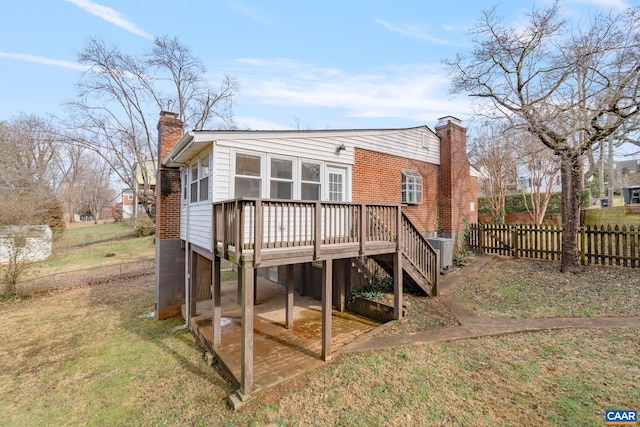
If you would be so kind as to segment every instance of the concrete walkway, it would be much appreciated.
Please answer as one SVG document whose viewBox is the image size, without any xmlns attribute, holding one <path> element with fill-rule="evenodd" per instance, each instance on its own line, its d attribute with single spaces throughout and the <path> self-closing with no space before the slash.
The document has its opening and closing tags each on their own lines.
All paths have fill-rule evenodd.
<svg viewBox="0 0 640 427">
<path fill-rule="evenodd" d="M 360 337 L 350 344 L 340 349 L 335 353 L 344 353 L 391 348 L 406 345 L 448 341 L 486 336 L 529 331 L 571 328 L 640 328 L 640 317 L 569 318 L 505 319 L 499 319 L 481 318 L 452 294 L 450 290 L 453 285 L 466 278 L 474 275 L 493 259 L 490 255 L 477 258 L 472 264 L 458 271 L 442 277 L 439 286 L 440 296 L 444 298 L 445 303 L 462 326 L 409 334 L 374 337 L 375 331 Z"/>
</svg>

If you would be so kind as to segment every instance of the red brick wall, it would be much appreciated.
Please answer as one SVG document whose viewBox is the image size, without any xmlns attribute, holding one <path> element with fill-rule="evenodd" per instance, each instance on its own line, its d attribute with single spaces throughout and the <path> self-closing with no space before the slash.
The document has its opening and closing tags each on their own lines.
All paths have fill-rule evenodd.
<svg viewBox="0 0 640 427">
<path fill-rule="evenodd" d="M 421 232 L 435 232 L 435 221 L 438 210 L 438 166 L 416 160 L 399 157 L 367 150 L 355 148 L 355 160 L 352 177 L 352 201 L 358 203 L 374 203 L 401 204 L 401 169 L 409 169 L 418 171 L 423 178 L 423 204 L 403 206 L 403 210 Z"/>
<path fill-rule="evenodd" d="M 477 222 L 477 178 L 470 176 L 470 165 L 466 152 L 466 128 L 448 119 L 446 124 L 436 127 L 436 133 L 440 139 L 440 173 L 439 218 L 442 231 L 453 236 L 464 228 L 464 220 L 473 223 Z M 473 210 L 470 209 L 473 202 Z"/>
<path fill-rule="evenodd" d="M 162 165 L 162 161 L 181 139 L 183 131 L 183 124 L 177 117 L 176 113 L 161 112 L 158 128 L 158 159 L 159 165 L 157 174 L 156 197 L 156 238 L 163 239 L 180 239 L 180 217 L 181 197 L 180 172 L 178 168 L 169 168 Z"/>
</svg>

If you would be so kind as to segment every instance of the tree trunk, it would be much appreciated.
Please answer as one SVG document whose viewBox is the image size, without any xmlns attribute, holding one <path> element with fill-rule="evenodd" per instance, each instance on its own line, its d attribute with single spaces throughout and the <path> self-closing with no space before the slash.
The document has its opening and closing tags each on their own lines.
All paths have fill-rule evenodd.
<svg viewBox="0 0 640 427">
<path fill-rule="evenodd" d="M 581 197 L 582 187 L 582 156 L 574 153 L 563 153 L 561 163 L 562 191 L 562 217 L 564 227 L 562 237 L 562 249 L 561 272 L 570 272 L 574 271 L 579 267 L 578 238 L 580 223 Z"/>
</svg>

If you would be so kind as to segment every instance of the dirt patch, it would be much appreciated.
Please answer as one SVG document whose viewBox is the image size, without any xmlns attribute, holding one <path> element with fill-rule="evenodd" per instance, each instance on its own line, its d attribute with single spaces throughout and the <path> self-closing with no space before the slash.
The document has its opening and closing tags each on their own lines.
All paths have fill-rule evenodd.
<svg viewBox="0 0 640 427">
<path fill-rule="evenodd" d="M 444 297 L 430 297 L 408 294 L 403 294 L 403 303 L 406 307 L 406 316 L 402 321 L 391 324 L 376 334 L 377 336 L 384 335 L 397 335 L 460 326 L 460 324 L 445 303 Z M 384 294 L 385 302 L 393 306 L 393 294 Z"/>
</svg>

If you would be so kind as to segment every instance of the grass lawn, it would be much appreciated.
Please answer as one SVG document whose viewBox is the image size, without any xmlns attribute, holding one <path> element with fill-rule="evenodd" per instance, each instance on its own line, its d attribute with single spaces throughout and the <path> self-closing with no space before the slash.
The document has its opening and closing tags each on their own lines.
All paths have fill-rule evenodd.
<svg viewBox="0 0 640 427">
<path fill-rule="evenodd" d="M 386 351 L 342 355 L 319 369 L 265 391 L 235 414 L 227 409 L 225 400 L 231 391 L 229 384 L 202 360 L 202 351 L 188 331 L 165 333 L 167 329 L 182 324 L 178 318 L 160 322 L 146 316 L 153 308 L 153 277 L 146 277 L 42 294 L 27 299 L 0 301 L 0 411 L 3 425 L 15 426 L 62 425 L 301 425 L 391 426 L 395 425 L 508 426 L 603 426 L 605 408 L 640 409 L 640 335 L 637 330 L 570 330 L 527 333 L 399 348 Z M 523 263 L 513 274 L 534 274 L 540 266 Z M 634 276 L 637 272 L 627 268 L 625 275 Z"/>
<path fill-rule="evenodd" d="M 563 275 L 559 271 L 559 264 L 555 262 L 519 259 L 498 259 L 488 265 L 476 275 L 455 287 L 454 291 L 464 302 L 481 316 L 498 318 L 513 317 L 591 317 L 640 316 L 640 275 L 636 269 L 617 267 L 608 267 L 594 266 L 584 267 L 579 273 Z"/>
<path fill-rule="evenodd" d="M 90 244 L 99 241 L 129 237 L 134 234 L 134 229 L 129 223 L 125 221 L 114 222 L 99 224 L 81 224 L 73 223 L 65 229 L 63 235 L 54 241 L 53 246 L 54 253 L 58 248 L 65 248 L 73 246 Z"/>
</svg>

